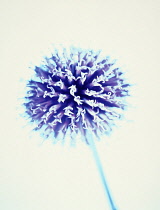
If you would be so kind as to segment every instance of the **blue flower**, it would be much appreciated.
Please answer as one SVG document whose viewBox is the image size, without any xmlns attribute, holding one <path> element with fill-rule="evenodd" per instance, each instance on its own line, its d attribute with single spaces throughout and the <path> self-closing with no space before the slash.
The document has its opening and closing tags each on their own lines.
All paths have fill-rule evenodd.
<svg viewBox="0 0 160 210">
<path fill-rule="evenodd" d="M 25 110 L 31 121 L 36 123 L 37 125 L 33 130 L 41 130 L 46 138 L 52 135 L 55 139 L 60 135 L 64 139 L 67 133 L 70 133 L 71 135 L 80 133 L 85 139 L 88 144 L 86 132 L 90 129 L 97 137 L 102 133 L 109 133 L 116 118 L 120 118 L 121 114 L 117 110 L 123 110 L 126 106 L 124 98 L 129 95 L 128 90 L 129 84 L 125 82 L 122 71 L 118 68 L 114 68 L 114 62 L 110 62 L 108 57 L 101 58 L 100 51 L 96 52 L 92 50 L 85 50 L 77 48 L 70 48 L 68 52 L 64 47 L 60 53 L 56 49 L 52 54 L 52 56 L 44 58 L 43 65 L 35 66 L 34 70 L 36 75 L 34 80 L 30 80 L 27 85 L 29 89 L 26 96 Z"/>
</svg>

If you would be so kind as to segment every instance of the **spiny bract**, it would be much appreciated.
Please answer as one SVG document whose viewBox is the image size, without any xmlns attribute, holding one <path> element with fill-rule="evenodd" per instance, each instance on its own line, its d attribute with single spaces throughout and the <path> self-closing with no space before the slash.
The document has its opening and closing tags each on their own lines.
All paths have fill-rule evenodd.
<svg viewBox="0 0 160 210">
<path fill-rule="evenodd" d="M 108 57 L 100 57 L 100 51 L 96 52 L 93 50 L 85 50 L 72 47 L 68 50 L 64 48 L 61 51 L 55 50 L 50 57 L 45 57 L 42 65 L 38 66 L 35 66 L 34 70 L 36 74 L 34 79 L 30 80 L 27 85 L 29 89 L 25 98 L 27 103 L 24 103 L 25 109 L 28 116 L 31 121 L 37 123 L 35 130 L 41 130 L 46 138 L 52 135 L 55 139 L 60 135 L 63 140 L 68 132 L 72 137 L 76 134 L 80 133 L 84 137 L 86 142 L 88 143 L 86 132 L 90 129 L 97 136 L 102 133 L 110 133 L 115 118 L 120 118 L 121 114 L 118 114 L 115 108 L 124 109 L 126 103 L 122 99 L 123 97 L 128 95 L 128 86 L 130 85 L 124 82 L 123 74 L 119 68 L 114 68 L 114 62 L 110 62 Z"/>
</svg>

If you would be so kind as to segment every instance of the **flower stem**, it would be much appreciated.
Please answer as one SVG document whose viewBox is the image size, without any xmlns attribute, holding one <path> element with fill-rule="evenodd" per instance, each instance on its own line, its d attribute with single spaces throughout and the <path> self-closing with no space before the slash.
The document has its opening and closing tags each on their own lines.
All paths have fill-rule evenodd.
<svg viewBox="0 0 160 210">
<path fill-rule="evenodd" d="M 116 208 L 114 203 L 110 192 L 109 189 L 106 178 L 104 174 L 103 168 L 98 154 L 94 141 L 91 135 L 90 134 L 89 143 L 92 150 L 95 161 L 100 175 L 102 181 L 103 187 L 104 185 L 105 192 L 108 198 L 111 209 L 112 210 L 117 210 L 117 208 Z"/>
</svg>

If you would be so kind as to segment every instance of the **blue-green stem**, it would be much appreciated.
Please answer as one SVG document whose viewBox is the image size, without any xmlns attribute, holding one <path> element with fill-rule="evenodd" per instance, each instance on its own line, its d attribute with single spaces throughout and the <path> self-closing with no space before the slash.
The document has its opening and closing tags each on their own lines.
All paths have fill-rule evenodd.
<svg viewBox="0 0 160 210">
<path fill-rule="evenodd" d="M 107 182 L 103 169 L 99 156 L 97 151 L 93 137 L 92 133 L 91 135 L 90 133 L 88 140 L 89 138 L 88 142 L 89 140 L 90 147 L 92 150 L 95 161 L 100 175 L 102 181 L 103 187 L 104 185 L 105 192 L 108 198 L 111 209 L 112 210 L 117 210 L 117 208 L 116 208 L 111 195 Z"/>
</svg>

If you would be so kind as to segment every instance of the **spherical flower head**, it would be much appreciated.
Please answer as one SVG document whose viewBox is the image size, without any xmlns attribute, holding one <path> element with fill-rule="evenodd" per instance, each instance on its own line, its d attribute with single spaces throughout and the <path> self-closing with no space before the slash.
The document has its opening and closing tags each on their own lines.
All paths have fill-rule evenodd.
<svg viewBox="0 0 160 210">
<path fill-rule="evenodd" d="M 73 139 L 79 132 L 88 144 L 87 131 L 90 130 L 97 136 L 103 133 L 108 133 L 110 132 L 116 118 L 120 118 L 121 114 L 117 110 L 123 110 L 126 105 L 124 100 L 125 96 L 128 96 L 128 89 L 129 85 L 125 81 L 123 74 L 119 68 L 114 68 L 114 62 L 110 62 L 108 57 L 100 57 L 100 51 L 96 52 L 92 50 L 85 50 L 72 47 L 68 50 L 64 48 L 61 51 L 55 50 L 50 57 L 45 57 L 42 65 L 36 66 L 34 67 L 35 75 L 35 79 L 30 80 L 27 85 L 29 89 L 25 98 L 27 103 L 24 103 L 26 113 L 31 121 L 36 123 L 37 125 L 33 130 L 40 130 L 46 138 L 50 136 L 56 139 L 59 135 L 63 140 L 68 133 Z"/>
</svg>

